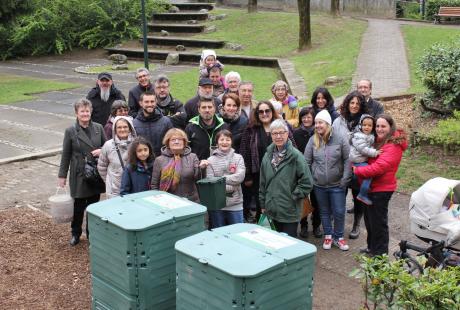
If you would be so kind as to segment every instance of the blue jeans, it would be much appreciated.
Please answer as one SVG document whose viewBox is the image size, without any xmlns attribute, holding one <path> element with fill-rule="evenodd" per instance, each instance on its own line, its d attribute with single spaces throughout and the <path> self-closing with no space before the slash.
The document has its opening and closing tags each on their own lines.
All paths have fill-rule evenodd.
<svg viewBox="0 0 460 310">
<path fill-rule="evenodd" d="M 328 187 L 330 188 L 314 186 L 314 191 L 319 207 L 320 215 L 324 233 L 324 235 L 332 235 L 333 239 L 336 240 L 343 238 L 344 232 L 346 193 L 345 189 L 338 187 Z M 334 227 L 333 228 L 331 219 L 333 219 L 333 223 Z"/>
<path fill-rule="evenodd" d="M 211 229 L 212 228 L 216 228 L 221 227 L 226 225 L 230 225 L 239 223 L 243 223 L 243 210 L 236 211 L 218 210 L 214 210 L 212 211 L 208 211 L 209 213 L 210 221 L 212 225 Z"/>
<path fill-rule="evenodd" d="M 359 194 L 357 195 L 362 196 L 368 198 L 368 193 L 372 180 L 372 178 L 367 178 L 369 179 L 363 179 L 360 187 Z M 367 162 L 364 162 L 360 163 L 355 163 L 353 164 L 356 168 L 357 167 L 367 166 L 368 164 Z"/>
</svg>

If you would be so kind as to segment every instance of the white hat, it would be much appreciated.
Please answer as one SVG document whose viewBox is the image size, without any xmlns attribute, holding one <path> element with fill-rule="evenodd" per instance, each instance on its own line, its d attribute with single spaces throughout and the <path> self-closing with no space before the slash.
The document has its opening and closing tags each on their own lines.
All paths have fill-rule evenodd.
<svg viewBox="0 0 460 310">
<path fill-rule="evenodd" d="M 332 120 L 330 115 L 328 111 L 326 110 L 322 110 L 316 115 L 315 120 L 319 119 L 322 120 L 330 125 L 332 125 Z"/>
<path fill-rule="evenodd" d="M 216 54 L 214 50 L 204 50 L 202 51 L 201 60 L 204 62 L 205 61 L 207 57 L 212 56 L 216 59 Z"/>
</svg>

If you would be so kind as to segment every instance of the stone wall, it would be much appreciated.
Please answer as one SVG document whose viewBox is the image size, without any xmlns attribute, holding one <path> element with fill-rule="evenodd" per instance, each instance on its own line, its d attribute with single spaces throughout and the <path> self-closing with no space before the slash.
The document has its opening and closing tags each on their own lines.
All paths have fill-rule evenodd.
<svg viewBox="0 0 460 310">
<path fill-rule="evenodd" d="M 373 16 L 386 17 L 390 18 L 395 17 L 395 4 L 396 0 L 340 0 L 340 10 L 346 14 L 352 14 Z M 261 8 L 269 9 L 296 10 L 297 8 L 297 0 L 258 0 L 258 6 Z M 314 11 L 324 11 L 328 12 L 330 9 L 330 0 L 311 0 L 311 9 Z M 231 5 L 245 7 L 249 1 L 245 0 L 223 0 L 223 5 Z"/>
</svg>

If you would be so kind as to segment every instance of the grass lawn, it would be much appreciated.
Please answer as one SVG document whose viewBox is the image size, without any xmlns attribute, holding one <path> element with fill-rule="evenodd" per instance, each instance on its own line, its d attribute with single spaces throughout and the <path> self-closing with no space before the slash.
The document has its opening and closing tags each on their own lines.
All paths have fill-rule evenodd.
<svg viewBox="0 0 460 310">
<path fill-rule="evenodd" d="M 92 73 L 111 72 L 109 73 L 122 72 L 130 72 L 130 71 L 134 73 L 138 68 L 144 67 L 144 62 L 142 62 L 128 61 L 128 70 L 113 70 L 112 68 L 112 64 L 97 66 L 93 66 L 88 68 L 88 72 Z M 149 70 L 153 71 L 155 69 L 155 65 L 153 63 L 149 63 Z"/>
<path fill-rule="evenodd" d="M 61 90 L 79 87 L 79 84 L 63 82 L 59 82 L 42 79 L 28 78 L 20 76 L 8 75 L 0 74 L 0 104 L 6 104 L 21 101 L 30 100 L 36 98 L 31 94 L 41 93 L 56 90 Z"/>
<path fill-rule="evenodd" d="M 224 73 L 225 74 L 231 71 L 235 71 L 239 73 L 243 81 L 247 80 L 254 82 L 254 97 L 259 100 L 270 99 L 272 95 L 270 90 L 273 83 L 280 78 L 278 70 L 267 68 L 254 67 L 230 65 L 226 65 Z M 198 80 L 198 68 L 195 69 L 191 69 L 183 72 L 173 73 L 167 76 L 170 78 L 172 91 L 173 96 L 184 102 L 196 95 Z"/>
<path fill-rule="evenodd" d="M 327 15 L 312 15 L 312 50 L 301 53 L 296 52 L 298 41 L 298 14 L 285 12 L 259 12 L 255 14 L 248 14 L 245 10 L 219 9 L 212 13 L 219 14 L 228 14 L 224 20 L 209 22 L 217 27 L 217 32 L 206 34 L 201 34 L 195 37 L 224 40 L 228 42 L 242 44 L 244 49 L 240 51 L 235 51 L 224 49 L 216 50 L 217 54 L 235 54 L 255 56 L 271 56 L 289 58 L 294 62 L 297 70 L 305 79 L 309 96 L 317 86 L 322 85 L 325 79 L 330 76 L 338 76 L 344 78 L 344 83 L 329 89 L 334 96 L 339 96 L 348 92 L 351 86 L 351 78 L 356 68 L 356 61 L 360 48 L 361 37 L 368 23 L 348 18 L 332 18 Z M 235 25 L 238 25 L 238 29 L 244 29 L 244 33 L 235 30 Z"/>
<path fill-rule="evenodd" d="M 426 49 L 430 47 L 435 43 L 451 41 L 460 36 L 460 29 L 451 28 L 436 26 L 420 26 L 404 25 L 402 28 L 406 44 L 407 56 L 409 61 L 411 80 L 411 87 L 409 91 L 415 93 L 423 93 L 425 89 L 420 79 L 417 75 L 417 62 L 424 54 Z"/>
</svg>

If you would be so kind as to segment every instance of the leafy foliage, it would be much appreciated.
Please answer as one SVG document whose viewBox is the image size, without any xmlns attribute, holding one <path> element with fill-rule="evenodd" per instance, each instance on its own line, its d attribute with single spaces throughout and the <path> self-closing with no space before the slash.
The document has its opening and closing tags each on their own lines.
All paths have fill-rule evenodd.
<svg viewBox="0 0 460 310">
<path fill-rule="evenodd" d="M 29 11 L 32 7 L 32 1 L 34 0 L 4 0 L 0 1 L 0 22 L 1 24 L 5 24 L 7 23 L 14 18 L 14 17 Z"/>
<path fill-rule="evenodd" d="M 438 14 L 440 6 L 441 7 L 460 7 L 460 0 L 429 0 L 426 2 L 425 15 L 425 19 L 429 20 L 433 20 L 435 19 L 435 15 Z"/>
<path fill-rule="evenodd" d="M 360 263 L 360 268 L 351 272 L 350 276 L 361 279 L 365 296 L 364 309 L 430 309 L 434 310 L 453 309 L 460 303 L 460 267 L 453 267 L 443 270 L 431 268 L 425 268 L 424 273 L 417 277 L 410 275 L 403 266 L 404 260 L 398 260 L 390 262 L 387 256 L 368 258 L 361 255 L 358 259 Z"/>
<path fill-rule="evenodd" d="M 445 120 L 440 120 L 436 127 L 431 130 L 424 135 L 431 143 L 436 144 L 449 145 L 456 146 L 460 146 L 460 111 L 454 111 L 454 116 Z"/>
<path fill-rule="evenodd" d="M 2 48 L 1 53 L 2 58 L 25 55 L 37 55 L 54 53 L 60 54 L 77 46 L 81 47 L 92 48 L 114 44 L 124 39 L 131 39 L 140 36 L 141 14 L 140 1 L 124 0 L 35 0 L 34 10 L 32 14 L 20 16 L 11 27 L 6 28 L 7 34 L 6 41 L 10 47 L 6 50 Z M 165 11 L 169 6 L 164 0 L 146 0 L 146 15 L 150 17 L 153 11 Z M 0 36 L 3 34 L 0 28 Z"/>
</svg>

